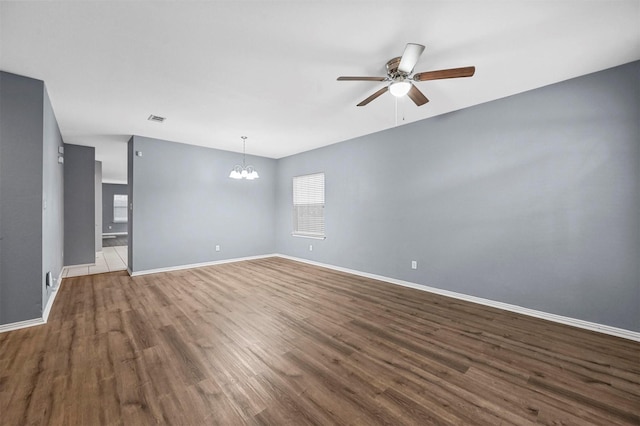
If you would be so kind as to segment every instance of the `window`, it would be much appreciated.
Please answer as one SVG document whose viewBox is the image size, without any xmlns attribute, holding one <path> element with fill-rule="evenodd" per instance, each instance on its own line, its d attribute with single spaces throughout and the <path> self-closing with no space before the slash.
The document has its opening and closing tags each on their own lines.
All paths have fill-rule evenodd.
<svg viewBox="0 0 640 426">
<path fill-rule="evenodd" d="M 324 173 L 317 173 L 308 175 L 298 176 L 293 178 L 293 235 L 312 238 L 325 238 L 324 208 L 325 196 L 325 177 Z"/>
<path fill-rule="evenodd" d="M 128 200 L 128 195 L 114 194 L 113 203 L 113 223 L 119 223 L 128 222 L 128 214 L 127 210 Z"/>
</svg>

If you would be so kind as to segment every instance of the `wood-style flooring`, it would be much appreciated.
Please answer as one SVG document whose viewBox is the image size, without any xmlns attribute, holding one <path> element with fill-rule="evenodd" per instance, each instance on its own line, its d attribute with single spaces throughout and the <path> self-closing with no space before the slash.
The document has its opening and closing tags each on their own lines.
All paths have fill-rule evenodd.
<svg viewBox="0 0 640 426">
<path fill-rule="evenodd" d="M 0 425 L 138 425 L 161 424 L 194 425 L 405 425 L 457 424 L 640 425 L 640 343 L 634 342 L 280 258 L 269 258 L 131 278 L 124 272 L 65 278 L 46 325 L 0 334 Z"/>
</svg>

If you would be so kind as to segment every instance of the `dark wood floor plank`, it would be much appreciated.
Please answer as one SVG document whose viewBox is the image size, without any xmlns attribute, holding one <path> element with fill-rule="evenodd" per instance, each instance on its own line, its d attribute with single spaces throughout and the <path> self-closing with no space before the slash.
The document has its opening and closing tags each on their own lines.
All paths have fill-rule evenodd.
<svg viewBox="0 0 640 426">
<path fill-rule="evenodd" d="M 280 258 L 267 258 L 137 277 L 121 272 L 64 279 L 46 325 L 0 334 L 0 409 L 2 425 L 42 424 L 113 425 L 127 424 L 314 425 L 539 424 L 640 425 L 640 343 L 476 304 Z"/>
</svg>

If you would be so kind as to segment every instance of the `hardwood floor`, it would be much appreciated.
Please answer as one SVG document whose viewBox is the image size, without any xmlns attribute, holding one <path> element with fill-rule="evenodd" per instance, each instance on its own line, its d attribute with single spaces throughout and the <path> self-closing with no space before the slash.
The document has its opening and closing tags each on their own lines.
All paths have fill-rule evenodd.
<svg viewBox="0 0 640 426">
<path fill-rule="evenodd" d="M 46 325 L 0 334 L 0 424 L 5 425 L 39 424 L 68 425 L 130 424 L 316 425 L 545 424 L 640 425 L 640 343 L 617 338 L 279 258 L 271 258 L 130 278 L 125 271 L 65 279 Z"/>
</svg>

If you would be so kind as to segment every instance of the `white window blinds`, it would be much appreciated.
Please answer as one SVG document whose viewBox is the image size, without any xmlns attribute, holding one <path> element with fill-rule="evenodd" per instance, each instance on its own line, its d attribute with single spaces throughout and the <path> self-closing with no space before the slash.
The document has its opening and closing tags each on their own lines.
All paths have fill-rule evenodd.
<svg viewBox="0 0 640 426">
<path fill-rule="evenodd" d="M 325 178 L 324 173 L 316 173 L 314 174 L 299 176 L 293 178 L 293 235 L 317 238 L 325 238 L 324 210 L 325 194 Z"/>
<path fill-rule="evenodd" d="M 113 216 L 114 214 L 113 221 L 115 223 L 120 223 L 127 222 L 128 220 L 127 203 L 128 205 L 128 195 L 114 194 L 113 205 Z"/>
</svg>

